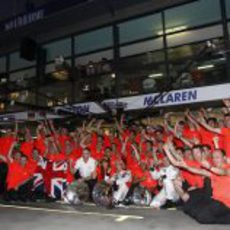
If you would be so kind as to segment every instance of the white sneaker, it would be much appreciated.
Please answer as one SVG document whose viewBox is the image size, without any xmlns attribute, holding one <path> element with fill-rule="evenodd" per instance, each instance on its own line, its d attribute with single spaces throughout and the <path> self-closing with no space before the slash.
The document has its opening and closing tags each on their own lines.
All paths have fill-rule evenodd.
<svg viewBox="0 0 230 230">
<path fill-rule="evenodd" d="M 115 208 L 124 208 L 128 209 L 129 207 L 121 203 L 117 204 L 116 203 Z"/>
</svg>

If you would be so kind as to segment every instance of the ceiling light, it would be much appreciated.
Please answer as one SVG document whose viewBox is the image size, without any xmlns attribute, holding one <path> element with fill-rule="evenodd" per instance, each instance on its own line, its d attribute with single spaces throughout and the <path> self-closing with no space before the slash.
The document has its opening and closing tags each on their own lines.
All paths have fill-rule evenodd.
<svg viewBox="0 0 230 230">
<path fill-rule="evenodd" d="M 0 103 L 0 109 L 3 110 L 5 109 L 5 104 L 4 103 Z"/>
<path fill-rule="evenodd" d="M 152 78 L 163 77 L 164 76 L 163 73 L 154 73 L 156 74 L 151 74 L 147 77 Z"/>
<path fill-rule="evenodd" d="M 187 26 L 179 26 L 177 27 L 166 29 L 165 34 L 173 33 L 181 31 L 187 29 Z M 160 36 L 164 34 L 164 31 L 159 31 L 157 34 Z"/>
<path fill-rule="evenodd" d="M 2 83 L 6 83 L 7 82 L 7 78 L 1 78 L 0 82 Z"/>
<path fill-rule="evenodd" d="M 91 90 L 90 89 L 89 85 L 86 84 L 86 86 L 85 84 L 82 90 L 82 91 L 86 92 Z"/>
<path fill-rule="evenodd" d="M 15 101 L 13 100 L 11 100 L 10 103 L 11 106 L 14 106 L 15 105 Z"/>
<path fill-rule="evenodd" d="M 111 78 L 116 78 L 116 74 L 114 73 L 112 73 L 111 76 Z"/>
<path fill-rule="evenodd" d="M 2 129 L 1 128 L 0 132 L 6 134 L 8 132 L 6 130 Z"/>
<path fill-rule="evenodd" d="M 69 76 L 69 72 L 67 70 L 63 69 L 64 70 L 58 70 L 52 73 L 52 75 L 55 79 L 60 80 L 67 80 Z"/>
<path fill-rule="evenodd" d="M 216 67 L 212 64 L 208 65 L 198 66 L 197 69 L 199 70 L 203 70 L 210 69 Z"/>
<path fill-rule="evenodd" d="M 47 106 L 49 107 L 53 107 L 54 106 L 54 102 L 50 100 L 50 101 L 47 102 Z"/>
</svg>

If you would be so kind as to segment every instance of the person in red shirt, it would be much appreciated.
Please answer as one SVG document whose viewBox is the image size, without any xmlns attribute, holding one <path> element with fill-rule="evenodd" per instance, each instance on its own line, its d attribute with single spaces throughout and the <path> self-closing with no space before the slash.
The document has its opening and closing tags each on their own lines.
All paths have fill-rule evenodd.
<svg viewBox="0 0 230 230">
<path fill-rule="evenodd" d="M 104 156 L 104 152 L 105 150 L 102 142 L 98 142 L 96 145 L 96 148 L 92 148 L 91 151 L 91 155 L 94 159 L 98 161 L 102 160 L 102 159 Z"/>
<path fill-rule="evenodd" d="M 144 187 L 145 188 L 151 192 L 154 192 L 158 184 L 158 182 L 152 178 L 151 174 L 146 163 L 142 162 L 140 165 L 139 169 L 132 172 L 133 176 L 139 181 L 140 186 Z"/>
<path fill-rule="evenodd" d="M 25 134 L 25 141 L 22 142 L 20 146 L 20 151 L 30 159 L 32 158 L 32 153 L 34 146 L 34 142 L 30 133 L 30 130 L 27 128 L 26 127 Z"/>
<path fill-rule="evenodd" d="M 13 143 L 16 141 L 16 135 L 9 129 L 4 137 L 1 137 L 0 153 L 5 156 L 7 156 Z"/>
<path fill-rule="evenodd" d="M 203 158 L 204 158 L 209 161 L 211 162 L 212 160 L 212 151 L 210 146 L 208 145 L 204 145 L 202 146 Z"/>
<path fill-rule="evenodd" d="M 62 153 L 59 147 L 56 142 L 55 137 L 51 136 L 48 138 L 47 139 L 46 146 L 46 150 L 43 157 L 44 157 L 50 161 L 53 162 L 62 161 L 67 159 L 67 157 L 63 151 Z"/>
<path fill-rule="evenodd" d="M 111 171 L 110 162 L 108 160 L 104 159 L 98 164 L 97 169 L 97 181 L 100 182 L 106 180 L 111 176 Z"/>
<path fill-rule="evenodd" d="M 183 207 L 184 212 L 194 218 L 200 223 L 205 224 L 230 224 L 230 195 L 229 191 L 230 177 L 230 165 L 226 164 L 225 153 L 223 150 L 218 149 L 213 152 L 213 166 L 207 161 L 202 162 L 203 168 L 199 168 L 190 166 L 184 161 L 178 161 L 167 151 L 167 155 L 174 165 L 189 171 L 190 172 L 208 178 L 206 183 L 205 188 L 202 193 L 188 193 L 183 191 L 180 194 L 183 201 L 184 202 Z M 177 188 L 178 192 L 181 189 Z"/>
<path fill-rule="evenodd" d="M 68 162 L 68 166 L 66 178 L 68 183 L 72 183 L 74 180 L 74 176 L 72 172 L 73 172 L 74 164 L 78 158 L 80 158 L 81 157 L 77 154 L 76 153 L 75 148 L 74 150 L 74 145 L 70 140 L 66 140 L 65 145 L 63 150 L 64 152 L 65 157 Z M 63 158 L 64 160 L 64 157 Z"/>
<path fill-rule="evenodd" d="M 196 188 L 203 188 L 204 183 L 204 179 L 203 177 L 199 175 L 193 174 L 187 171 L 182 171 L 182 174 L 184 178 L 188 183 L 190 187 L 191 188 L 195 189 Z M 185 161 L 188 165 L 193 167 L 200 168 L 202 167 L 201 163 L 204 158 L 203 157 L 202 146 L 198 145 L 196 146 L 194 146 L 192 150 L 193 160 L 185 160 Z"/>
<path fill-rule="evenodd" d="M 33 177 L 34 170 L 31 170 L 31 165 L 29 165 L 28 158 L 24 155 L 21 154 L 19 161 L 20 162 L 14 161 L 10 162 L 9 165 L 9 170 L 7 178 L 7 193 L 5 199 L 8 200 L 19 200 L 24 202 L 30 199 L 31 199 L 32 195 Z"/>
<path fill-rule="evenodd" d="M 60 132 L 60 133 L 57 138 L 57 142 L 58 142 L 62 151 L 64 150 L 65 146 L 65 142 L 69 140 L 70 140 L 70 136 L 68 134 L 68 130 L 66 128 L 62 128 Z"/>
<path fill-rule="evenodd" d="M 211 132 L 221 135 L 223 139 L 223 146 L 227 157 L 230 158 L 230 113 L 228 113 L 224 115 L 224 123 L 225 127 L 223 128 L 215 128 L 206 123 L 206 119 L 205 121 L 204 117 L 200 116 L 200 124 L 205 128 Z"/>
<path fill-rule="evenodd" d="M 6 188 L 6 181 L 8 170 L 8 166 L 6 162 L 6 157 L 5 157 L 2 155 L 0 155 L 0 194 L 1 196 L 4 192 L 5 194 Z"/>
</svg>

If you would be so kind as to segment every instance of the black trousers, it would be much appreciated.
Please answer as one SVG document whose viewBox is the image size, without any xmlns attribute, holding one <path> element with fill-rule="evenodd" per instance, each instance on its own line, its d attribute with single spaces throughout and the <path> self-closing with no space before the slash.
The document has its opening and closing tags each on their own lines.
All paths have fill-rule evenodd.
<svg viewBox="0 0 230 230">
<path fill-rule="evenodd" d="M 92 199 L 93 201 L 92 196 L 93 189 L 97 182 L 97 179 L 89 179 L 91 180 L 87 180 L 84 182 L 88 185 L 90 193 L 90 197 L 89 197 L 92 202 Z M 77 179 L 81 179 L 82 178 L 79 172 L 79 170 L 77 170 L 74 176 L 76 180 Z"/>
<path fill-rule="evenodd" d="M 200 223 L 203 224 L 230 224 L 230 209 L 222 203 L 218 201 L 212 199 L 208 205 L 202 209 L 196 217 L 195 219 Z"/>
<path fill-rule="evenodd" d="M 6 181 L 8 170 L 8 165 L 4 162 L 0 162 L 0 194 L 4 194 L 6 191 Z"/>
<path fill-rule="evenodd" d="M 190 197 L 190 198 L 183 206 L 183 211 L 190 216 L 202 224 L 230 224 L 230 209 L 227 207 L 222 203 L 213 199 L 212 198 L 212 192 L 211 183 L 209 179 L 207 179 L 206 181 L 205 179 L 205 184 L 203 189 L 197 189 L 189 193 Z"/>
<path fill-rule="evenodd" d="M 6 193 L 5 198 L 8 201 L 22 201 L 24 202 L 33 199 L 33 194 L 32 190 L 33 186 L 33 180 L 35 179 L 30 179 L 30 180 L 20 186 L 19 186 L 18 190 L 11 189 Z"/>
</svg>

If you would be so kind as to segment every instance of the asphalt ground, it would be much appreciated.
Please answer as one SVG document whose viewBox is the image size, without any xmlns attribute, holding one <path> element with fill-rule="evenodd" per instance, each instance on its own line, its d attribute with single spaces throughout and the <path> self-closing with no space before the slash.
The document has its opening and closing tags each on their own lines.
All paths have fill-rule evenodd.
<svg viewBox="0 0 230 230">
<path fill-rule="evenodd" d="M 171 229 L 182 230 L 229 230 L 230 227 L 226 225 L 201 225 L 180 211 L 176 210 L 156 210 L 149 208 L 136 207 L 108 209 L 97 207 L 91 203 L 76 207 L 59 203 L 0 203 L 0 230 L 70 230 L 83 230 L 87 229 L 92 230 L 138 230 L 142 229 L 161 230 L 167 230 Z"/>
</svg>

